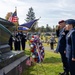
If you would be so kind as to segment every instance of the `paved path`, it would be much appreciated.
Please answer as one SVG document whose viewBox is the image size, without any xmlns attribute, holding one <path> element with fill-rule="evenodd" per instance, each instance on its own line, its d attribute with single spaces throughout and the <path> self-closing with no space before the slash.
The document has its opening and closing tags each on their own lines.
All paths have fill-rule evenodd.
<svg viewBox="0 0 75 75">
<path fill-rule="evenodd" d="M 44 46 L 44 49 L 50 51 L 54 51 L 56 49 L 53 50 L 49 49 L 51 48 L 47 46 Z M 28 44 L 26 44 L 26 48 L 30 48 Z"/>
</svg>

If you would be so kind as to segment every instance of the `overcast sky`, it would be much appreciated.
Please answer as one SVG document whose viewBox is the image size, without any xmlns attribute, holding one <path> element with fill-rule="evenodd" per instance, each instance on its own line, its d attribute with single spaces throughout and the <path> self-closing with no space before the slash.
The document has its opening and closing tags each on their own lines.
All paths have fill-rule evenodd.
<svg viewBox="0 0 75 75">
<path fill-rule="evenodd" d="M 9 12 L 14 12 L 15 10 L 15 5 L 17 8 L 17 15 L 19 18 L 19 23 L 21 24 L 25 23 L 25 20 L 24 19 L 26 18 L 26 14 L 27 14 L 30 7 L 32 7 L 33 8 L 35 13 L 36 19 L 40 17 L 41 17 L 39 21 L 38 20 L 38 24 L 39 28 L 41 26 L 46 26 L 46 24 L 49 24 L 49 26 L 53 27 L 53 24 L 55 27 L 58 23 L 58 21 L 63 19 L 64 20 L 71 18 L 69 19 L 75 19 L 75 0 L 0 0 L 0 16 L 1 18 L 5 18 L 6 14 Z"/>
</svg>

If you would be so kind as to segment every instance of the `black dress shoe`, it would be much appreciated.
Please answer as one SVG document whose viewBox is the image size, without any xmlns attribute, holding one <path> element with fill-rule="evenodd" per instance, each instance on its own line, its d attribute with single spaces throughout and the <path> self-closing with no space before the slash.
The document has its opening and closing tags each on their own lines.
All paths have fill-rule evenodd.
<svg viewBox="0 0 75 75">
<path fill-rule="evenodd" d="M 69 75 L 68 71 L 67 73 L 66 71 L 64 75 Z"/>
<path fill-rule="evenodd" d="M 66 73 L 64 72 L 60 73 L 58 74 L 60 75 L 64 75 Z"/>
<path fill-rule="evenodd" d="M 67 72 L 61 72 L 63 73 L 59 73 L 59 75 L 69 75 L 69 73 Z"/>
</svg>

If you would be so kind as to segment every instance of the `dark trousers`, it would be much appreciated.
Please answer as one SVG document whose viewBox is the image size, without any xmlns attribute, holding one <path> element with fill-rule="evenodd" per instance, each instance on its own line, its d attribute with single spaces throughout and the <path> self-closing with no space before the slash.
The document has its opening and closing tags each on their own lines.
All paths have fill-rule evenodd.
<svg viewBox="0 0 75 75">
<path fill-rule="evenodd" d="M 11 44 L 10 46 L 10 50 L 13 50 L 13 48 Z"/>
<path fill-rule="evenodd" d="M 18 44 L 18 50 L 20 50 L 20 41 L 16 44 Z"/>
<path fill-rule="evenodd" d="M 14 44 L 15 50 L 20 50 L 20 42 L 15 42 Z"/>
<path fill-rule="evenodd" d="M 8 45 L 10 45 L 10 50 L 13 50 L 13 46 L 12 43 Z"/>
<path fill-rule="evenodd" d="M 61 57 L 61 58 L 63 65 L 64 72 L 69 72 L 69 67 L 68 62 L 66 56 L 67 55 L 63 52 L 64 53 L 60 53 Z"/>
<path fill-rule="evenodd" d="M 75 75 L 75 61 L 72 61 L 72 59 L 68 59 L 68 61 L 70 72 L 71 75 Z"/>
<path fill-rule="evenodd" d="M 15 40 L 14 46 L 15 50 L 18 50 L 17 42 Z"/>
<path fill-rule="evenodd" d="M 50 44 L 51 49 L 54 49 L 54 45 L 55 44 L 51 43 Z"/>
<path fill-rule="evenodd" d="M 22 42 L 22 50 L 25 50 L 25 42 Z"/>
</svg>

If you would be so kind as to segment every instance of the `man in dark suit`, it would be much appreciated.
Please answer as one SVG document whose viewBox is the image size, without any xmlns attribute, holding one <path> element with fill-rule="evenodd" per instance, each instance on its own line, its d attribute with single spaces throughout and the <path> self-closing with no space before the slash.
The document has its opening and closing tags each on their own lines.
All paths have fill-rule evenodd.
<svg viewBox="0 0 75 75">
<path fill-rule="evenodd" d="M 9 39 L 10 50 L 13 50 L 13 35 L 11 35 Z"/>
<path fill-rule="evenodd" d="M 22 38 L 21 38 L 22 50 L 26 50 L 25 49 L 27 38 L 26 34 L 23 34 Z"/>
<path fill-rule="evenodd" d="M 75 20 L 73 19 L 70 19 L 66 20 L 66 29 L 70 31 L 69 32 L 66 37 L 66 56 L 68 60 L 69 67 L 70 73 L 71 75 L 75 75 Z"/>
<path fill-rule="evenodd" d="M 21 40 L 19 32 L 16 32 L 15 37 L 14 46 L 16 51 L 17 50 L 21 50 L 21 45 L 20 47 Z"/>
<path fill-rule="evenodd" d="M 65 22 L 66 21 L 62 20 L 58 22 L 59 26 L 59 29 L 55 32 L 57 32 L 58 40 L 58 44 L 55 52 L 58 53 L 59 52 L 61 56 L 61 59 L 63 64 L 63 68 L 64 72 L 62 73 L 58 73 L 61 75 L 69 75 L 69 71 L 68 64 L 65 52 L 66 44 L 66 33 L 67 35 L 68 31 L 66 31 L 64 27 L 65 27 Z"/>
</svg>

